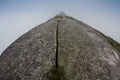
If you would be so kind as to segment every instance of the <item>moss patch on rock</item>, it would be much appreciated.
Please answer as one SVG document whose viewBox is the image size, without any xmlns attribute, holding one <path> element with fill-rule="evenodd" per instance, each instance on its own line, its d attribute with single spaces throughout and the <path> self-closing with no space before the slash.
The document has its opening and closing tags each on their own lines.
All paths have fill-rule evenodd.
<svg viewBox="0 0 120 80">
<path fill-rule="evenodd" d="M 60 66 L 57 68 L 54 66 L 52 69 L 45 74 L 44 73 L 44 78 L 41 80 L 68 80 L 65 73 L 64 69 L 61 67 Z"/>
</svg>

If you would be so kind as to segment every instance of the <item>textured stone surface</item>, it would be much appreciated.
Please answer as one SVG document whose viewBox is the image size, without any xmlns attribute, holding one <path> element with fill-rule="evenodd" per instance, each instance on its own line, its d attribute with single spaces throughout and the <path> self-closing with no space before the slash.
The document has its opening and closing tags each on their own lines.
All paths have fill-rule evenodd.
<svg viewBox="0 0 120 80">
<path fill-rule="evenodd" d="M 54 64 L 55 54 L 55 37 L 56 25 L 57 25 L 55 20 L 54 20 L 44 23 L 43 24 L 38 26 L 22 36 L 6 49 L 3 53 L 0 58 L 0 80 L 37 80 L 42 78 L 43 74 L 47 72 L 47 71 L 51 69 L 51 68 L 55 63 Z M 16 79 L 19 78 L 21 79 Z"/>
<path fill-rule="evenodd" d="M 71 20 L 66 18 L 61 21 L 61 24 L 59 28 L 59 61 L 59 65 L 63 67 L 64 67 L 66 73 L 69 78 L 69 80 L 119 80 L 120 78 L 120 69 L 119 64 L 118 64 L 120 60 L 119 59 L 119 53 L 115 50 L 114 49 L 106 40 L 102 35 L 95 30 L 88 26 L 82 23 L 79 23 L 73 20 Z"/>
<path fill-rule="evenodd" d="M 58 44 L 59 42 L 58 51 L 58 63 L 59 67 L 55 69 L 55 65 L 56 43 L 56 30 L 58 22 L 58 17 L 55 17 L 45 23 L 41 24 L 34 28 L 30 31 L 23 35 L 12 44 L 4 51 L 0 57 L 0 80 L 120 80 L 120 59 L 119 61 L 120 54 L 106 39 L 103 35 L 96 30 L 89 26 L 81 22 L 76 20 L 69 17 L 67 17 L 59 18 L 60 22 L 59 26 L 58 27 Z"/>
</svg>

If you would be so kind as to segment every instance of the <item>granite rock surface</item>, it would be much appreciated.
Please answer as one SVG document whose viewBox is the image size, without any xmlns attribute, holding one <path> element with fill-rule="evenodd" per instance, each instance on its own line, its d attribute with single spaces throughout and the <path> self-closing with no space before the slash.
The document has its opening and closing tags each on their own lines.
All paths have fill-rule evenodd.
<svg viewBox="0 0 120 80">
<path fill-rule="evenodd" d="M 40 25 L 39 25 L 23 35 L 14 42 L 4 51 L 0 57 L 0 80 L 120 80 L 120 52 L 112 45 L 110 43 L 106 38 L 106 37 L 99 32 L 88 25 L 82 22 L 67 16 L 62 17 L 58 16 L 55 17 Z M 56 57 L 56 48 L 58 48 L 57 54 L 58 52 L 58 54 L 57 59 Z M 56 59 L 58 63 L 58 67 L 56 67 Z M 55 42 L 58 40 L 58 43 Z M 58 27 L 58 31 L 56 30 Z"/>
</svg>

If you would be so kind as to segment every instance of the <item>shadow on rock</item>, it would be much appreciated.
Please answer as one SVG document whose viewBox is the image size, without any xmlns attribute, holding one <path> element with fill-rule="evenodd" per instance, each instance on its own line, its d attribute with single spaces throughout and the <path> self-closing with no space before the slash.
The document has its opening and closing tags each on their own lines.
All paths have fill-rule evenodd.
<svg viewBox="0 0 120 80">
<path fill-rule="evenodd" d="M 43 75 L 43 79 L 41 80 L 68 80 L 67 77 L 63 68 L 59 66 L 58 68 L 54 67 L 49 71 Z"/>
</svg>

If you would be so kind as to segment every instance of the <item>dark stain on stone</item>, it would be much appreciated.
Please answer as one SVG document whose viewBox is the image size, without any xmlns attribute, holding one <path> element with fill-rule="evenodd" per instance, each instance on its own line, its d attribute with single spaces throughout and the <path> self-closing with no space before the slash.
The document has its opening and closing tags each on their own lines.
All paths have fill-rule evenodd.
<svg viewBox="0 0 120 80">
<path fill-rule="evenodd" d="M 66 75 L 64 70 L 60 65 L 59 67 L 58 60 L 58 46 L 59 48 L 58 36 L 59 32 L 58 34 L 59 23 L 60 25 L 60 20 L 57 20 L 58 24 L 57 23 L 56 34 L 56 48 L 55 61 L 55 66 L 53 66 L 53 68 L 43 75 L 43 79 L 41 80 L 68 80 L 66 77 Z"/>
<path fill-rule="evenodd" d="M 43 76 L 42 80 L 68 80 L 66 74 L 65 76 L 65 72 L 64 69 L 61 67 L 59 65 L 57 69 L 55 65 L 53 68 L 43 75 Z"/>
<path fill-rule="evenodd" d="M 58 68 L 58 48 L 59 44 L 58 39 L 58 31 L 60 20 L 58 20 L 58 22 L 56 30 L 56 56 L 55 54 L 56 59 L 55 60 L 56 68 Z"/>
</svg>

